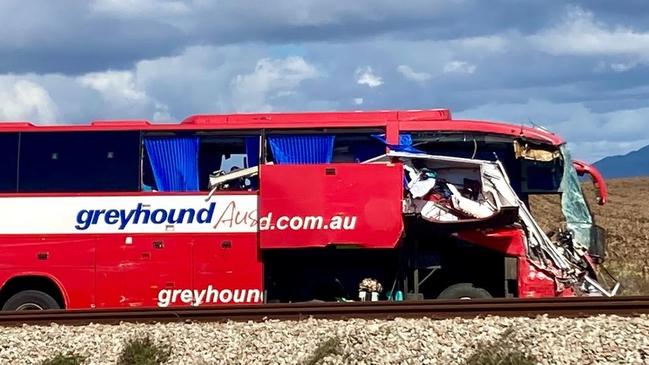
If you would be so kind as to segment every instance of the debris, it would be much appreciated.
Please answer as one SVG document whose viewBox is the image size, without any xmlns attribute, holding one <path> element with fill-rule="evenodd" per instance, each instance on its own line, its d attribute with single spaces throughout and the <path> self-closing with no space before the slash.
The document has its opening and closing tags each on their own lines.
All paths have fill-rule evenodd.
<svg viewBox="0 0 649 365">
<path fill-rule="evenodd" d="M 363 301 L 367 300 L 367 293 L 369 292 L 371 295 L 371 301 L 378 301 L 378 296 L 383 290 L 382 284 L 375 279 L 371 278 L 364 278 L 359 285 L 359 300 Z"/>
</svg>

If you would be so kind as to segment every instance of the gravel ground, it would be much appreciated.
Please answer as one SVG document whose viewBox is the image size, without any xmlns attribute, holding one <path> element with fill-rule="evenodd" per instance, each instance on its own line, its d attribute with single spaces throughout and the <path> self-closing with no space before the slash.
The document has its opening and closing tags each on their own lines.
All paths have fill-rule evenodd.
<svg viewBox="0 0 649 365">
<path fill-rule="evenodd" d="M 331 338 L 337 338 L 340 342 L 337 353 L 330 354 L 317 364 L 461 364 L 481 344 L 497 341 L 510 328 L 510 337 L 518 349 L 534 356 L 543 364 L 649 364 L 649 316 L 637 317 L 600 316 L 578 319 L 552 318 L 510 318 L 490 317 L 479 319 L 398 319 L 393 321 L 365 320 L 334 321 L 326 320 L 306 320 L 298 322 L 222 323 L 134 325 L 136 324 L 73 326 L 27 326 L 15 328 L 0 328 L 0 364 L 34 364 L 59 352 L 73 351 L 88 357 L 87 364 L 113 364 L 118 355 L 124 341 L 131 337 L 148 334 L 157 341 L 169 343 L 174 349 L 170 364 L 304 364 L 314 353 L 319 345 Z"/>
</svg>

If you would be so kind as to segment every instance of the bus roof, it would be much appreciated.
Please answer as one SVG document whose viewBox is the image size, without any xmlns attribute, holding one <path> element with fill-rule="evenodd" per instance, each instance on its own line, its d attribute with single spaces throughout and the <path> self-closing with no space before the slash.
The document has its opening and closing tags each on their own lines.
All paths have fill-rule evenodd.
<svg viewBox="0 0 649 365">
<path fill-rule="evenodd" d="M 350 111 L 336 112 L 316 112 L 233 114 L 203 114 L 190 116 L 178 123 L 152 123 L 147 120 L 96 120 L 88 124 L 74 124 L 38 125 L 23 121 L 14 121 L 0 122 L 0 132 L 65 131 L 123 131 L 130 130 L 159 131 L 220 129 L 225 130 L 275 128 L 281 129 L 306 128 L 383 127 L 396 123 L 401 131 L 464 132 L 494 134 L 525 138 L 555 145 L 564 144 L 563 139 L 553 133 L 542 129 L 507 123 L 477 120 L 455 120 L 448 109 L 429 109 L 423 110 Z"/>
</svg>

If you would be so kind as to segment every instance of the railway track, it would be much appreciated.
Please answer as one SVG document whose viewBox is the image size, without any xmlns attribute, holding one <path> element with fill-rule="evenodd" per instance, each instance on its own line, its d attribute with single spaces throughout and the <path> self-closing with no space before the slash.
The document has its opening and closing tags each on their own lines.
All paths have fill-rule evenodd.
<svg viewBox="0 0 649 365">
<path fill-rule="evenodd" d="M 603 314 L 613 314 L 625 316 L 649 314 L 649 296 L 641 297 L 616 297 L 610 298 L 590 297 L 526 299 L 452 300 L 435 300 L 404 302 L 297 303 L 289 304 L 242 305 L 234 306 L 145 309 L 102 309 L 92 310 L 0 312 L 0 326 L 63 324 L 70 325 L 84 325 L 92 323 L 117 324 L 121 322 L 144 323 L 164 322 L 227 321 L 260 321 L 269 319 L 288 320 L 299 320 L 308 318 L 343 319 L 356 318 L 375 319 L 412 318 L 423 317 L 436 318 L 494 316 L 518 316 L 533 317 L 539 315 L 574 317 L 582 317 Z"/>
</svg>

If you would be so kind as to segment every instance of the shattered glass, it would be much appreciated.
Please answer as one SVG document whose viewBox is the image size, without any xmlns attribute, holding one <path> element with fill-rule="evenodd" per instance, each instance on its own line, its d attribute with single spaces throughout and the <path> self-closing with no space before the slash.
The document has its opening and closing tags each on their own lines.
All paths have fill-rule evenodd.
<svg viewBox="0 0 649 365">
<path fill-rule="evenodd" d="M 561 151 L 564 158 L 564 171 L 559 190 L 562 192 L 562 211 L 566 221 L 567 228 L 572 231 L 576 241 L 585 247 L 590 247 L 593 223 L 592 217 L 584 196 L 579 178 L 572 162 L 570 154 L 565 145 L 561 147 Z"/>
</svg>

